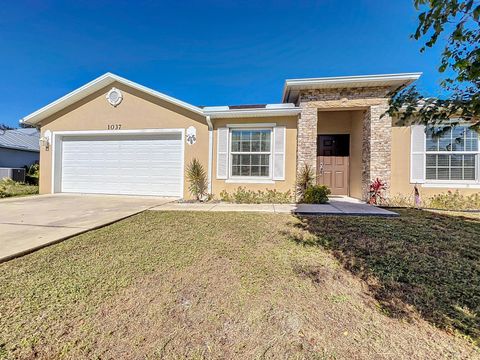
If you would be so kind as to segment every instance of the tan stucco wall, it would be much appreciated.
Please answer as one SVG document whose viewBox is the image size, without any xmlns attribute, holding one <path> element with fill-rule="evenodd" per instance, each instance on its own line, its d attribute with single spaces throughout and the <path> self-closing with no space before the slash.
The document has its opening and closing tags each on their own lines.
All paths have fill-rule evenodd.
<svg viewBox="0 0 480 360">
<path fill-rule="evenodd" d="M 362 133 L 363 111 L 358 110 L 356 111 L 319 111 L 318 115 L 317 134 L 350 134 L 350 148 L 349 171 L 349 195 L 356 198 L 362 198 Z"/>
<path fill-rule="evenodd" d="M 217 198 L 222 190 L 233 191 L 240 186 L 255 190 L 276 189 L 280 191 L 294 191 L 297 155 L 297 116 L 285 117 L 243 118 L 217 119 L 213 120 L 214 125 L 212 167 L 212 191 Z M 197 130 L 197 142 L 191 146 L 185 143 L 185 166 L 194 158 L 198 158 L 207 170 L 208 166 L 209 148 L 208 126 L 203 116 L 126 86 L 120 83 L 114 83 L 51 116 L 42 122 L 41 130 L 42 134 L 47 130 L 54 131 L 107 130 L 107 125 L 122 124 L 122 130 L 134 130 L 180 128 L 185 129 L 193 125 Z M 239 123 L 272 123 L 287 126 L 286 141 L 285 180 L 270 184 L 230 183 L 216 178 L 217 128 Z M 338 111 L 318 111 L 317 133 L 328 134 L 350 133 L 350 195 L 359 199 L 362 195 L 362 134 L 363 110 L 348 110 Z M 410 196 L 414 188 L 410 181 L 410 127 L 393 126 L 392 131 L 391 168 L 390 195 L 399 194 Z M 47 152 L 43 147 L 40 152 L 40 194 L 51 193 L 52 175 L 52 148 Z M 117 108 L 113 107 L 105 100 L 105 94 L 114 86 L 123 91 L 123 101 Z M 425 197 L 455 189 L 447 188 L 432 188 L 420 187 L 421 195 Z M 479 189 L 458 189 L 463 194 L 478 193 Z M 185 181 L 184 197 L 189 198 L 187 181 Z"/>
<path fill-rule="evenodd" d="M 407 126 L 402 127 L 398 126 L 394 126 L 392 129 L 392 171 L 390 189 L 390 195 L 394 197 L 400 195 L 409 197 L 413 195 L 414 184 L 410 183 L 410 153 L 411 149 L 410 145 L 411 139 L 411 128 Z M 430 188 L 419 185 L 418 187 L 421 195 L 424 198 L 447 192 L 449 190 L 454 191 L 458 189 L 446 186 L 441 188 Z M 480 189 L 473 189 L 459 188 L 458 191 L 462 194 L 467 195 L 480 192 Z"/>
<path fill-rule="evenodd" d="M 276 117 L 240 118 L 217 119 L 213 120 L 214 130 L 213 164 L 212 191 L 217 199 L 221 192 L 225 190 L 231 193 L 241 186 L 255 191 L 269 189 L 275 189 L 282 192 L 290 191 L 294 193 L 296 177 L 297 129 L 297 116 L 291 116 L 287 117 Z M 272 184 L 268 184 L 262 183 L 258 184 L 246 183 L 228 183 L 228 181 L 216 178 L 217 154 L 217 129 L 225 126 L 229 124 L 242 124 L 244 123 L 258 124 L 263 123 L 274 123 L 279 126 L 286 126 L 286 141 L 285 176 L 285 180 L 281 181 L 276 181 Z"/>
<path fill-rule="evenodd" d="M 106 130 L 109 124 L 121 124 L 121 130 L 187 128 L 193 125 L 197 131 L 197 142 L 193 145 L 189 145 L 185 141 L 185 167 L 195 157 L 199 159 L 207 170 L 208 163 L 208 127 L 204 117 L 182 108 L 126 86 L 120 83 L 114 83 L 102 89 L 43 121 L 41 128 L 42 135 L 47 129 L 53 132 L 58 131 Z M 47 151 L 42 147 L 40 154 L 40 194 L 51 193 L 52 175 L 52 151 Z M 113 107 L 106 100 L 105 95 L 113 87 L 120 89 L 123 94 L 123 101 L 119 106 Z M 184 197 L 190 197 L 187 190 L 188 184 L 185 180 Z"/>
</svg>

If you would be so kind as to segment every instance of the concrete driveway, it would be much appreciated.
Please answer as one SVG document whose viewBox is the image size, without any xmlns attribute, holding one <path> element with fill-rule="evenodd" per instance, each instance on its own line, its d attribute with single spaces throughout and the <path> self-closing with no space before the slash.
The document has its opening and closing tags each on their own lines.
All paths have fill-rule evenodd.
<svg viewBox="0 0 480 360">
<path fill-rule="evenodd" d="M 150 208 L 170 202 L 175 199 L 169 198 L 128 196 L 67 194 L 37 196 L 0 200 L 0 262 L 27 253 L 77 234 L 106 225 Z"/>
</svg>

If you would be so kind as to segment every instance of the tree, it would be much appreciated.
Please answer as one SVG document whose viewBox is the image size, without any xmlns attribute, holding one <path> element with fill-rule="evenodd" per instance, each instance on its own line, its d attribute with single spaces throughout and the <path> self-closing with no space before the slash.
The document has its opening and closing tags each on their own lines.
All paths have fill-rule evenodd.
<svg viewBox="0 0 480 360">
<path fill-rule="evenodd" d="M 20 128 L 33 128 L 37 127 L 35 125 L 31 125 L 26 123 L 20 122 Z"/>
<path fill-rule="evenodd" d="M 11 130 L 15 129 L 14 128 L 8 125 L 0 123 L 0 131 Z"/>
<path fill-rule="evenodd" d="M 440 85 L 448 95 L 444 98 L 428 98 L 421 94 L 414 85 L 404 89 L 397 89 L 392 95 L 387 113 L 398 118 L 401 124 L 415 123 L 436 125 L 449 118 L 459 119 L 452 122 L 451 126 L 458 124 L 459 120 L 468 121 L 474 130 L 480 131 L 480 2 L 472 0 L 414 0 L 415 8 L 420 11 L 418 27 L 411 37 L 417 40 L 423 40 L 424 44 L 420 51 L 424 52 L 428 48 L 435 46 L 442 35 L 447 35 L 447 41 L 442 53 L 438 70 L 445 76 Z"/>
</svg>

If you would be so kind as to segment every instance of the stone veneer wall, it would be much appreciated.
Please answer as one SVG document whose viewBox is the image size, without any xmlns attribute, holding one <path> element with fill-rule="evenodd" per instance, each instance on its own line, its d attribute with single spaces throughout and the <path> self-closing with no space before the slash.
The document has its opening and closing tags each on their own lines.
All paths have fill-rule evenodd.
<svg viewBox="0 0 480 360">
<path fill-rule="evenodd" d="M 378 177 L 389 184 L 391 175 L 391 119 L 388 115 L 381 117 L 388 108 L 388 95 L 389 89 L 384 87 L 371 87 L 367 88 L 323 89 L 304 90 L 300 92 L 298 104 L 302 109 L 301 115 L 298 121 L 297 162 L 297 172 L 305 164 L 310 165 L 316 172 L 317 132 L 318 111 L 325 110 L 357 110 L 362 109 L 366 112 L 363 121 L 362 174 L 350 174 L 350 176 L 362 176 L 363 199 L 367 198 L 370 183 Z"/>
<path fill-rule="evenodd" d="M 362 158 L 363 165 L 362 174 L 363 198 L 366 199 L 369 192 L 369 184 L 378 177 L 380 179 L 390 185 L 391 175 L 391 149 L 392 123 L 391 119 L 388 115 L 382 116 L 388 108 L 388 102 L 384 101 L 383 103 L 369 107 L 365 112 L 363 123 L 363 135 Z"/>
</svg>

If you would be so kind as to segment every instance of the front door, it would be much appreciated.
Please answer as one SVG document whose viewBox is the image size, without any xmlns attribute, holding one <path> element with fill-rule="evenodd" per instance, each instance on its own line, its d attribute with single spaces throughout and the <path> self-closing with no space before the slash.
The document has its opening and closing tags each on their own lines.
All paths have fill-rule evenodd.
<svg viewBox="0 0 480 360">
<path fill-rule="evenodd" d="M 349 148 L 349 135 L 318 135 L 317 140 L 317 184 L 321 185 L 325 185 L 330 188 L 332 195 L 349 195 Z"/>
</svg>

